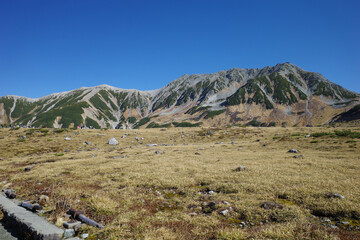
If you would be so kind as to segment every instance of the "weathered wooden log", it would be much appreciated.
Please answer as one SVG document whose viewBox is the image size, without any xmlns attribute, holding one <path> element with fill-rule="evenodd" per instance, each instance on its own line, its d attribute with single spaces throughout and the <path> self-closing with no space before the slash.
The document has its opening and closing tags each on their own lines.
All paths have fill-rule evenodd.
<svg viewBox="0 0 360 240">
<path fill-rule="evenodd" d="M 97 227 L 101 229 L 104 227 L 100 224 L 89 218 L 88 218 L 82 214 L 78 211 L 75 210 L 71 208 L 67 213 L 71 215 L 73 218 L 81 221 L 89 225 Z"/>
<path fill-rule="evenodd" d="M 26 202 L 23 201 L 22 203 L 21 201 L 19 205 L 29 210 L 34 212 L 41 209 L 41 206 L 38 204 L 37 203 L 33 204 Z"/>
</svg>

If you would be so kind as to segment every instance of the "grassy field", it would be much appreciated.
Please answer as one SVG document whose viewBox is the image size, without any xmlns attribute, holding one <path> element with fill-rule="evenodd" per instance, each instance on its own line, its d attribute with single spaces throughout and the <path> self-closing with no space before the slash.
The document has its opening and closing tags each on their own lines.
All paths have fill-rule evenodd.
<svg viewBox="0 0 360 240">
<path fill-rule="evenodd" d="M 0 129 L 0 187 L 16 189 L 18 198 L 22 200 L 29 199 L 38 202 L 41 195 L 49 196 L 49 202 L 43 201 L 44 208 L 42 215 L 50 221 L 61 226 L 63 221 L 68 220 L 65 213 L 71 206 L 104 225 L 103 229 L 86 226 L 81 227 L 80 233 L 90 233 L 89 239 L 319 239 L 360 239 L 360 148 L 358 134 L 360 128 L 351 128 L 351 132 L 338 128 L 238 128 L 217 129 L 185 128 L 125 130 L 98 130 Z M 115 146 L 107 144 L 113 136 L 120 143 Z M 299 153 L 288 153 L 289 149 L 297 149 Z M 30 172 L 23 170 L 31 166 Z M 236 169 L 241 166 L 246 168 Z"/>
</svg>

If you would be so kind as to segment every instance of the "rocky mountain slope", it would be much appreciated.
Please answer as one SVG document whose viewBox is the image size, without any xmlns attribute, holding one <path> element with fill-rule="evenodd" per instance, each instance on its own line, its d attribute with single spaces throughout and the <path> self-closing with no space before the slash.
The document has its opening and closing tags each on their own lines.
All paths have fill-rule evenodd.
<svg viewBox="0 0 360 240">
<path fill-rule="evenodd" d="M 290 63 L 286 63 L 260 69 L 244 69 L 236 68 L 211 74 L 204 74 L 184 75 L 160 89 L 151 91 L 126 90 L 105 85 L 93 87 L 86 87 L 67 92 L 53 94 L 37 99 L 14 96 L 5 96 L 0 98 L 0 124 L 16 124 L 40 127 L 73 127 L 77 126 L 119 128 L 184 126 L 213 126 L 245 123 L 268 125 L 317 125 L 327 123 L 336 116 L 349 110 L 360 102 L 360 94 L 344 89 L 340 86 L 329 81 L 320 74 L 306 71 Z"/>
</svg>

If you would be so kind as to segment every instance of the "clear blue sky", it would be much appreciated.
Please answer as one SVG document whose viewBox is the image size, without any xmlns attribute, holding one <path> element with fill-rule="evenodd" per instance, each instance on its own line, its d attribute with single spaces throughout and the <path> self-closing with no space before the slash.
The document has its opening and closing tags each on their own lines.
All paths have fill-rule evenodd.
<svg viewBox="0 0 360 240">
<path fill-rule="evenodd" d="M 360 0 L 354 0 L 298 0 L 164 0 L 130 0 L 126 1 L 116 0 L 0 0 L 0 96 L 9 95 L 17 95 L 29 97 L 40 97 L 56 92 L 71 90 L 85 86 L 93 86 L 104 84 L 127 89 L 151 90 L 160 88 L 184 74 L 209 73 L 236 67 L 243 68 L 260 68 L 286 62 L 291 62 L 306 70 L 319 72 L 332 81 L 356 92 L 360 92 L 359 72 L 360 68 Z"/>
</svg>

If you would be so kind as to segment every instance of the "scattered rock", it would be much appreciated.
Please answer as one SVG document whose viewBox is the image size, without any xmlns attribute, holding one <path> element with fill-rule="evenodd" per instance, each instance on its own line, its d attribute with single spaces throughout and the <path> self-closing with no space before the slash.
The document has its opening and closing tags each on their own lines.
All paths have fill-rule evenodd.
<svg viewBox="0 0 360 240">
<path fill-rule="evenodd" d="M 195 151 L 195 155 L 202 155 L 200 153 L 196 152 Z"/>
<path fill-rule="evenodd" d="M 111 138 L 108 143 L 108 144 L 113 145 L 118 145 L 118 141 L 114 138 Z"/>
<path fill-rule="evenodd" d="M 86 146 L 87 145 L 91 145 L 92 143 L 93 142 L 85 141 Z"/>
<path fill-rule="evenodd" d="M 209 135 L 214 135 L 214 132 L 210 130 L 206 133 Z"/>
<path fill-rule="evenodd" d="M 303 158 L 303 155 L 296 155 L 292 158 Z"/>
<path fill-rule="evenodd" d="M 70 141 L 72 139 L 68 137 L 65 138 L 66 141 Z"/>
<path fill-rule="evenodd" d="M 157 144 L 149 144 L 145 145 L 148 147 L 159 146 Z"/>
<path fill-rule="evenodd" d="M 74 229 L 76 231 L 80 229 L 82 224 L 80 221 L 76 221 L 72 222 L 64 222 L 63 225 L 65 228 L 70 229 Z"/>
<path fill-rule="evenodd" d="M 298 150 L 294 149 L 291 149 L 287 152 L 292 153 L 298 153 Z"/>
<path fill-rule="evenodd" d="M 261 204 L 261 208 L 268 209 L 272 209 L 276 208 L 281 209 L 284 207 L 280 204 L 278 204 L 274 202 L 268 201 L 269 202 L 265 202 Z"/>
<path fill-rule="evenodd" d="M 230 205 L 230 203 L 226 201 L 224 201 L 222 202 L 226 205 Z"/>
<path fill-rule="evenodd" d="M 344 199 L 346 198 L 342 195 L 338 193 L 327 193 L 324 195 L 328 198 L 335 198 Z"/>
<path fill-rule="evenodd" d="M 27 167 L 23 170 L 26 172 L 32 171 L 31 170 L 32 168 L 31 167 Z"/>
<path fill-rule="evenodd" d="M 123 134 L 122 138 L 126 138 L 128 136 L 124 135 Z"/>
<path fill-rule="evenodd" d="M 202 209 L 203 213 L 211 213 L 216 210 L 217 206 L 216 208 L 216 203 L 214 202 L 210 202 L 209 204 L 205 205 Z"/>
<path fill-rule="evenodd" d="M 223 210 L 218 213 L 223 216 L 227 216 L 229 214 L 229 210 L 227 209 Z"/>
<path fill-rule="evenodd" d="M 16 197 L 16 195 L 15 190 L 11 189 L 4 189 L 6 190 L 2 190 L 4 191 L 6 196 L 11 199 L 17 198 Z"/>
<path fill-rule="evenodd" d="M 232 141 L 231 144 L 236 144 L 236 141 Z"/>
<path fill-rule="evenodd" d="M 312 136 L 311 135 L 307 135 L 304 137 L 308 138 Z"/>
<path fill-rule="evenodd" d="M 194 212 L 190 213 L 187 214 L 190 216 L 197 216 L 198 214 Z"/>
<path fill-rule="evenodd" d="M 238 148 L 238 151 L 241 151 L 242 149 L 243 148 Z"/>
<path fill-rule="evenodd" d="M 80 236 L 82 237 L 80 238 L 85 239 L 89 237 L 89 234 L 85 233 Z"/>
<path fill-rule="evenodd" d="M 157 151 L 154 153 L 159 154 L 163 154 L 163 152 L 161 151 Z"/>
<path fill-rule="evenodd" d="M 75 236 L 75 230 L 73 229 L 65 229 L 64 233 L 64 237 L 67 238 L 69 238 Z"/>
<path fill-rule="evenodd" d="M 245 166 L 240 166 L 235 169 L 236 172 L 243 171 L 247 170 Z"/>
</svg>

